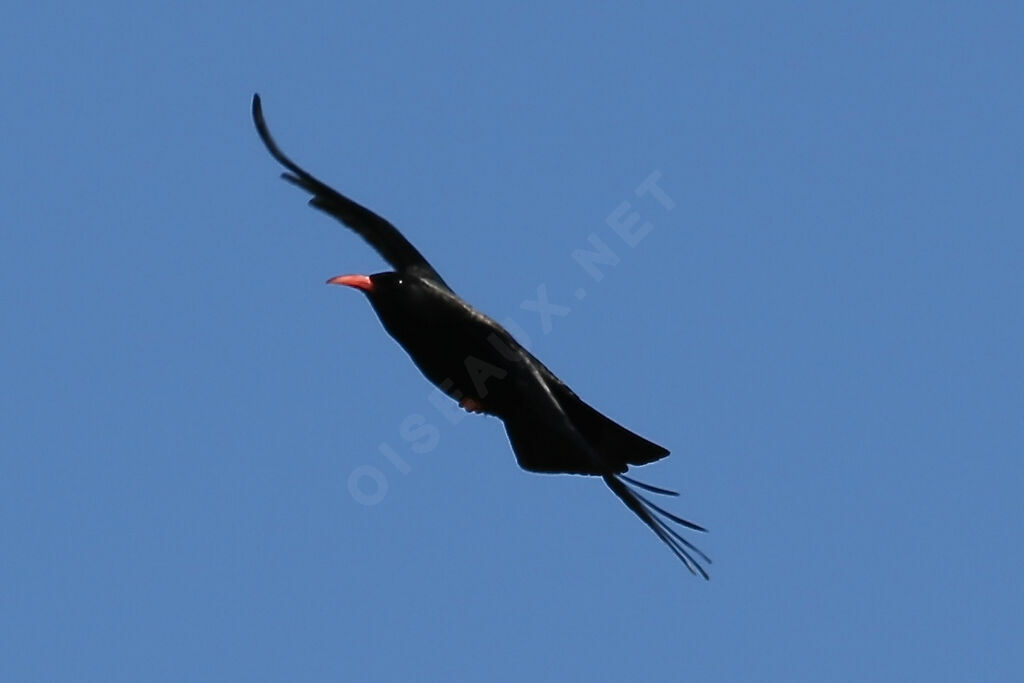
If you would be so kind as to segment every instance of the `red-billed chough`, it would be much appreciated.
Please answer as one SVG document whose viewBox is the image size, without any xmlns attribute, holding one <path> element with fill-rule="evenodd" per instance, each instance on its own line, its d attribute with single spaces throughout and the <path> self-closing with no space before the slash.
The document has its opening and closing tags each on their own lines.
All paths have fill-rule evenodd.
<svg viewBox="0 0 1024 683">
<path fill-rule="evenodd" d="M 259 95 L 253 95 L 252 114 L 259 135 L 273 157 L 288 170 L 281 177 L 312 194 L 309 204 L 331 215 L 364 238 L 395 270 L 368 275 L 343 275 L 327 282 L 356 288 L 365 294 L 389 334 L 403 347 L 426 378 L 467 410 L 493 415 L 502 420 L 519 465 L 527 471 L 601 476 L 609 488 L 667 545 L 692 573 L 709 578 L 699 560 L 710 564 L 710 559 L 668 523 L 703 532 L 703 528 L 661 508 L 636 489 L 663 495 L 678 494 L 626 477 L 627 467 L 647 464 L 667 456 L 669 451 L 628 430 L 587 404 L 496 322 L 473 308 L 455 294 L 418 250 L 388 221 L 329 187 L 295 164 L 277 147 L 264 120 Z"/>
</svg>

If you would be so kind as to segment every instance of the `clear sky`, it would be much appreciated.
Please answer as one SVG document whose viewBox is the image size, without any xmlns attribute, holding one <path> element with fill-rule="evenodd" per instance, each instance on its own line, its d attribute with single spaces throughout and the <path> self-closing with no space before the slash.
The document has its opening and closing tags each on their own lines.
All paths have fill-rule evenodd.
<svg viewBox="0 0 1024 683">
<path fill-rule="evenodd" d="M 0 31 L 0 187 L 0 681 L 407 681 L 411 680 L 1010 681 L 1022 679 L 1024 254 L 1024 12 L 1019 3 L 559 3 L 382 5 L 258 2 L 231 5 L 39 2 L 8 7 Z M 695 540 L 714 560 L 709 583 L 692 577 L 598 480 L 519 471 L 498 421 L 474 416 L 450 423 L 447 410 L 357 293 L 323 284 L 333 274 L 383 270 L 383 261 L 355 235 L 308 207 L 258 142 L 248 108 L 259 90 L 272 132 L 298 163 L 395 222 L 469 302 L 516 327 L 535 353 L 593 406 L 674 452 L 636 476 L 683 492 L 671 508 L 712 530 Z M 616 254 L 597 280 L 572 257 L 596 239 Z M 643 238 L 630 246 L 610 225 L 633 217 Z M 541 294 L 560 309 L 545 319 L 529 308 Z M 664 195 L 636 191 L 653 173 Z"/>
</svg>

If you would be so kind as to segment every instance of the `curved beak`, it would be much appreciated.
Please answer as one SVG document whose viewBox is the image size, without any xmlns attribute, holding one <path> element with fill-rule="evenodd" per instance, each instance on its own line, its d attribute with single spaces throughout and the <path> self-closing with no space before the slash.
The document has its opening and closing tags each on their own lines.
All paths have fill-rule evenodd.
<svg viewBox="0 0 1024 683">
<path fill-rule="evenodd" d="M 361 275 L 353 274 L 351 275 L 345 275 L 337 276 L 327 280 L 327 284 L 347 286 L 362 290 L 368 293 L 374 291 L 374 285 L 370 277 L 366 275 Z"/>
</svg>

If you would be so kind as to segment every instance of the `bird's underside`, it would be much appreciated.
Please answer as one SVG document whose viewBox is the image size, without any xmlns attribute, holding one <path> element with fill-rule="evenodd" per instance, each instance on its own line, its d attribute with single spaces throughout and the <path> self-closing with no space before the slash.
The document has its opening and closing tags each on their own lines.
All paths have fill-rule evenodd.
<svg viewBox="0 0 1024 683">
<path fill-rule="evenodd" d="M 336 218 L 360 235 L 395 268 L 394 272 L 336 278 L 364 290 L 387 331 L 403 347 L 426 377 L 469 411 L 494 415 L 503 421 L 518 464 L 528 471 L 601 476 L 609 488 L 660 538 L 693 573 L 709 578 L 701 563 L 711 560 L 672 527 L 671 522 L 700 532 L 705 529 L 665 510 L 639 491 L 665 495 L 677 493 L 642 483 L 624 475 L 630 465 L 643 465 L 665 457 L 670 452 L 618 424 L 583 401 L 498 324 L 460 299 L 413 245 L 392 224 L 319 181 L 282 154 L 271 136 L 263 117 L 259 95 L 253 98 L 253 118 L 260 136 L 272 156 L 288 170 L 282 177 L 312 194 L 309 204 Z"/>
</svg>

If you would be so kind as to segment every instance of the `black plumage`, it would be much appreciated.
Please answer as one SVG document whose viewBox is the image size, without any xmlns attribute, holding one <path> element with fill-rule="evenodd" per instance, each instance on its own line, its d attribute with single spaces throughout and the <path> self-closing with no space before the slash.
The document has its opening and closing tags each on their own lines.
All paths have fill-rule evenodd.
<svg viewBox="0 0 1024 683">
<path fill-rule="evenodd" d="M 664 541 L 691 571 L 707 579 L 708 574 L 697 558 L 709 564 L 710 560 L 671 526 L 670 522 L 701 532 L 705 529 L 659 507 L 637 489 L 663 495 L 678 495 L 624 476 L 629 466 L 644 465 L 667 456 L 669 451 L 621 426 L 583 401 L 495 321 L 478 311 L 457 296 L 424 257 L 390 222 L 327 186 L 294 163 L 277 147 L 266 126 L 258 94 L 254 96 L 252 112 L 257 131 L 272 156 L 288 170 L 281 176 L 312 195 L 309 204 L 333 216 L 364 238 L 395 270 L 369 275 L 346 275 L 328 281 L 356 288 L 364 292 L 388 333 L 405 349 L 425 377 L 468 410 L 493 415 L 502 420 L 520 467 L 535 472 L 601 476 L 609 488 Z"/>
</svg>

